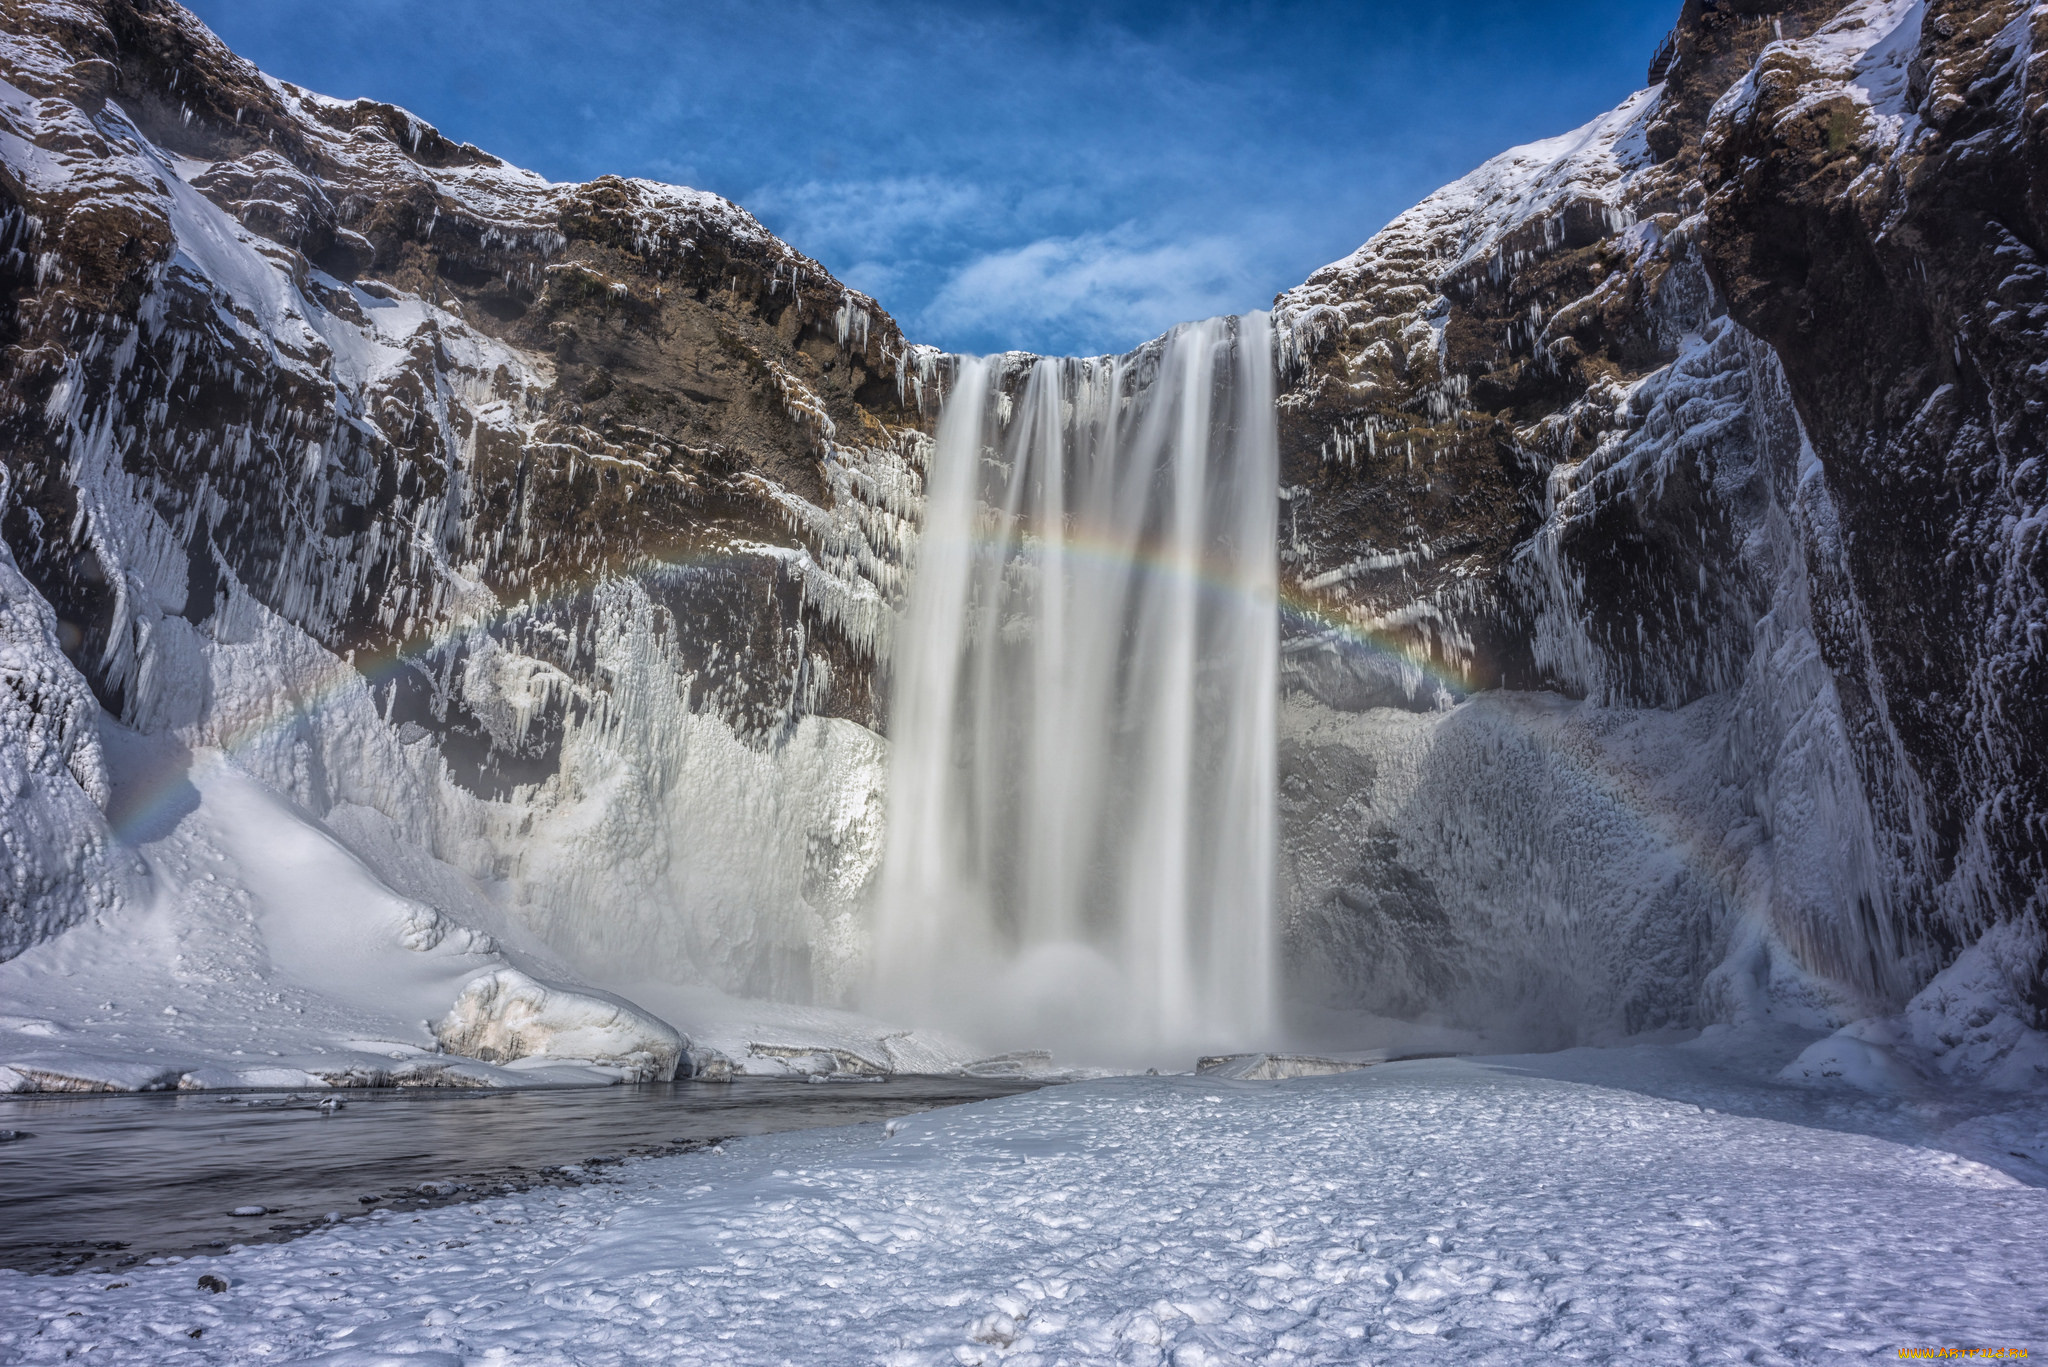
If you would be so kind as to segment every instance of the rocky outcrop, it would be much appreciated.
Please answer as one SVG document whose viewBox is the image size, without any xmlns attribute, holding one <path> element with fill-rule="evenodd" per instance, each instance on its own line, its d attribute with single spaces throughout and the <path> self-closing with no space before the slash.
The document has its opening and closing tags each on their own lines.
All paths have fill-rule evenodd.
<svg viewBox="0 0 2048 1367">
<path fill-rule="evenodd" d="M 1937 3 L 1851 5 L 1803 40 L 1775 44 L 1719 102 L 1702 142 L 1703 253 L 1732 315 L 1779 355 L 1840 520 L 1840 564 L 1818 635 L 1878 819 L 1892 875 L 1887 912 L 1945 961 L 1999 921 L 2030 923 L 2033 943 L 2008 964 L 2038 1013 L 2048 1007 L 2048 503 L 2048 91 L 2048 12 L 2027 3 Z"/>
<path fill-rule="evenodd" d="M 150 612 L 124 580 L 142 578 L 163 613 L 203 624 L 228 578 L 337 653 L 405 657 L 390 705 L 448 740 L 457 771 L 480 791 L 500 791 L 543 774 L 552 716 L 510 739 L 432 682 L 467 659 L 472 625 L 586 682 L 590 584 L 671 565 L 657 594 L 693 638 L 705 627 L 736 648 L 690 662 L 700 694 L 749 731 L 770 729 L 800 710 L 874 719 L 875 597 L 890 592 L 908 469 L 934 379 L 931 353 L 908 346 L 888 317 L 719 197 L 633 180 L 554 186 L 375 101 L 337 102 L 263 77 L 172 3 L 38 4 L 9 4 L 5 119 L 21 150 L 9 158 L 0 213 L 7 251 L 4 438 L 17 463 L 4 526 L 25 570 L 78 638 L 74 650 L 112 711 L 131 709 Z M 120 555 L 116 486 L 159 525 L 145 562 Z"/>
<path fill-rule="evenodd" d="M 636 180 L 551 185 L 377 101 L 338 102 L 267 78 L 164 0 L 9 0 L 0 60 L 0 442 L 9 454 L 0 531 L 68 657 L 109 712 L 128 725 L 226 749 L 316 815 L 369 809 L 542 924 L 575 923 L 574 945 L 748 991 L 812 992 L 811 941 L 859 900 L 874 843 L 847 834 L 879 800 L 878 681 L 940 368 L 878 309 L 720 197 Z M 79 912 L 50 888 L 90 867 L 111 887 L 110 857 L 81 846 L 57 877 L 24 873 L 22 921 L 49 928 Z M 673 845 L 667 819 L 698 802 L 742 825 L 735 850 Z M 590 896 L 654 923 L 623 937 L 561 898 Z M 827 754 L 842 770 L 821 782 L 797 776 Z M 55 714 L 27 734 L 70 735 Z"/>
<path fill-rule="evenodd" d="M 1430 785 L 1525 784 L 1508 809 L 1569 809 L 1580 833 L 1611 807 L 1674 862 L 1663 911 L 1550 861 L 1581 838 L 1514 836 L 1527 871 L 1501 886 L 1420 776 L 1398 781 L 1345 816 L 1307 798 L 1351 760 L 1305 733 L 1283 744 L 1297 963 L 1344 981 L 1339 996 L 1395 1012 L 1431 1000 L 1544 1002 L 1564 984 L 1614 1001 L 1616 1030 L 1760 1009 L 1821 1021 L 1897 1009 L 1964 947 L 1998 925 L 1999 1013 L 2048 1025 L 2044 729 L 2041 426 L 2040 136 L 2034 7 L 2013 3 L 1687 3 L 1652 72 L 1659 82 L 1585 129 L 1497 157 L 1276 302 L 1295 377 L 1282 407 L 1286 565 L 1298 588 L 1289 677 L 1302 694 L 1341 709 L 1390 703 L 1425 713 L 1482 688 L 1544 689 L 1574 700 L 1579 770 L 1608 794 L 1584 806 L 1547 764 L 1526 778 L 1485 755 L 1447 766 L 1479 722 L 1445 722 Z M 1683 786 L 1641 766 L 1647 726 L 1692 735 L 1668 763 L 1706 766 Z M 1626 978 L 1587 973 L 1608 951 L 1579 937 L 1600 925 L 1636 943 Z M 1497 837 L 1520 824 L 1504 818 L 1465 827 Z M 1372 961 L 1359 936 L 1400 947 Z"/>
</svg>

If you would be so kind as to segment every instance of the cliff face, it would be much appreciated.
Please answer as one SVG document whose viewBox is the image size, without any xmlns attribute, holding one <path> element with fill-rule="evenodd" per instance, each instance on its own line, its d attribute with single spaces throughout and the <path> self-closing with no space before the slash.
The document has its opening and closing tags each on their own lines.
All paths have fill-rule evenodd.
<svg viewBox="0 0 2048 1367">
<path fill-rule="evenodd" d="M 1282 404 L 1285 558 L 1302 605 L 1286 650 L 1305 715 L 1284 753 L 1296 961 L 1337 980 L 1339 996 L 1398 1012 L 1442 1000 L 1546 1002 L 1567 991 L 1611 1000 L 1561 1034 L 1762 1010 L 1829 1020 L 1894 1010 L 1986 932 L 2007 1023 L 2044 1024 L 2044 855 L 2042 486 L 2041 139 L 2036 7 L 2013 4 L 1687 2 L 1642 94 L 1582 130 L 1497 157 L 1277 301 L 1295 378 Z M 1389 704 L 1416 712 L 1412 742 L 1335 737 L 1307 699 L 1343 710 Z M 1556 716 L 1514 711 L 1515 689 L 1578 699 Z M 1325 788 L 1349 764 L 1361 810 L 1336 815 Z M 1951 1021 L 1923 1040 L 1939 1054 L 1975 1037 Z M 1387 758 L 1411 743 L 1427 758 L 1390 777 Z M 1475 788 L 1514 789 L 1473 812 Z M 1480 689 L 1479 705 L 1428 715 Z"/>
<path fill-rule="evenodd" d="M 522 878 L 514 835 L 575 809 L 575 828 L 642 831 L 607 853 L 632 896 L 657 896 L 678 863 L 656 831 L 675 782 L 741 805 L 803 719 L 877 722 L 876 674 L 916 499 L 926 414 L 937 406 L 935 352 L 908 344 L 888 316 L 719 197 L 635 180 L 549 185 L 382 103 L 335 101 L 265 78 L 172 3 L 8 3 L 1 63 L 0 440 L 9 458 L 0 528 L 20 572 L 53 612 L 55 639 L 111 714 L 132 727 L 233 749 L 319 816 L 353 803 L 483 879 Z M 771 892 L 725 856 L 695 855 L 719 885 L 709 931 L 657 959 L 708 952 L 725 984 L 807 993 L 810 926 L 788 920 L 806 887 L 860 888 L 865 847 L 812 810 L 836 802 L 827 786 L 780 802 L 782 829 L 756 841 L 763 864 L 793 866 Z M 714 760 L 648 723 L 662 708 L 681 708 L 736 744 Z M 47 927 L 41 883 L 21 874 L 8 919 Z M 22 673 L 32 712 L 71 696 L 39 674 Z M 880 770 L 855 764 L 847 801 L 864 813 Z M 818 744 L 863 747 L 867 731 L 826 729 Z M 564 764 L 582 736 L 586 771 Z"/>
<path fill-rule="evenodd" d="M 1720 101 L 1702 144 L 1706 258 L 1732 315 L 1778 353 L 1840 518 L 1841 561 L 1817 639 L 1838 685 L 1855 750 L 1898 873 L 1897 913 L 1933 940 L 1943 958 L 1997 920 L 2048 925 L 2048 561 L 2044 556 L 2048 433 L 2048 151 L 2042 57 L 2048 13 L 2023 3 L 1869 7 L 1872 27 L 1896 16 L 1897 27 L 1860 59 L 1846 26 L 1770 52 Z M 2033 1006 L 2048 1011 L 2048 958 L 2035 959 Z"/>
<path fill-rule="evenodd" d="M 1819 1025 L 1890 1015 L 1945 1068 L 2015 1077 L 2048 1013 L 2048 611 L 2043 605 L 2044 200 L 2040 8 L 2009 0 L 1687 0 L 1644 90 L 1582 129 L 1496 157 L 1278 300 L 1283 578 L 1282 884 L 1296 998 L 1572 1040 L 1761 1015 Z M 9 457 L 0 502 L 0 826 L 12 855 L 0 958 L 152 890 L 133 848 L 162 798 L 94 722 L 96 700 L 129 732 L 219 748 L 338 835 L 391 886 L 469 924 L 507 915 L 599 982 L 682 981 L 798 999 L 843 997 L 860 972 L 882 811 L 883 661 L 921 511 L 926 434 L 950 366 L 731 203 L 642 180 L 554 186 L 374 101 L 336 102 L 266 78 L 163 0 L 0 0 L 0 442 Z"/>
<path fill-rule="evenodd" d="M 531 602 L 524 639 L 577 628 L 569 601 L 590 584 L 648 564 L 749 558 L 734 547 L 807 541 L 820 564 L 786 571 L 785 631 L 818 627 L 817 659 L 867 660 L 877 626 L 863 603 L 889 571 L 852 545 L 887 497 L 844 465 L 895 467 L 920 428 L 933 357 L 908 346 L 888 317 L 717 196 L 618 178 L 554 186 L 376 102 L 337 102 L 264 78 L 174 5 L 9 5 L 8 261 L 5 438 L 18 469 L 5 525 L 26 569 L 76 632 L 100 694 L 118 714 L 132 685 L 134 612 L 119 607 L 121 567 L 96 554 L 87 465 L 124 479 L 166 526 L 188 593 L 166 609 L 201 623 L 225 574 L 336 652 L 418 651 L 458 619 Z M 809 682 L 811 710 L 872 720 L 876 704 L 861 669 L 839 670 L 844 688 L 799 678 L 807 651 L 748 639 L 756 677 L 723 679 L 735 718 L 763 727 Z M 823 509 L 871 499 L 833 524 Z M 572 676 L 587 671 L 559 650 L 552 662 Z M 779 576 L 744 565 L 763 593 Z"/>
</svg>

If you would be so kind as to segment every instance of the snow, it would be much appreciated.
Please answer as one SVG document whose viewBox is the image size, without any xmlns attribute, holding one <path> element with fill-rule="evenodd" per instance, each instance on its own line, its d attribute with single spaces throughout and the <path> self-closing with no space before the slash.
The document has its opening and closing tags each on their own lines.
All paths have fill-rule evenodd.
<svg viewBox="0 0 2048 1367">
<path fill-rule="evenodd" d="M 985 1052 L 957 1040 L 829 1008 L 742 998 L 663 974 L 661 958 L 624 954 L 600 987 L 458 870 L 431 857 L 374 808 L 338 803 L 324 821 L 217 750 L 139 734 L 101 718 L 120 838 L 103 841 L 118 860 L 135 862 L 125 900 L 81 914 L 81 923 L 0 965 L 0 1091 L 23 1090 L 603 1083 L 669 1076 L 686 1050 L 696 1069 L 765 1076 L 876 1072 L 956 1073 Z M 720 791 L 701 793 L 713 817 Z"/>
<path fill-rule="evenodd" d="M 17 1013 L 0 1020 L 0 1090 L 280 1087 L 406 1083 L 505 1085 L 547 1081 L 607 1082 L 646 1071 L 630 1061 L 515 1073 L 443 1054 L 428 1023 L 445 1015 L 472 979 L 512 968 L 497 942 L 390 888 L 332 830 L 213 751 L 193 751 L 104 723 L 117 814 L 125 816 L 123 851 L 143 866 L 131 897 L 0 965 L 0 997 Z M 561 966 L 531 946 L 517 961 L 541 973 Z M 123 809 L 137 791 L 159 795 L 156 807 L 139 813 Z"/>
<path fill-rule="evenodd" d="M 466 982 L 446 1017 L 434 1027 L 435 1038 L 450 1052 L 510 1065 L 566 1061 L 617 1069 L 626 1081 L 666 1081 L 672 1079 L 689 1043 L 676 1030 L 628 1003 L 552 987 L 512 968 L 501 968 Z"/>
<path fill-rule="evenodd" d="M 2047 1170 L 1984 1146 L 2031 1122 L 2038 1152 L 2040 1109 L 1959 1116 L 1764 1079 L 1796 1039 L 1726 1032 L 1685 1046 L 1392 1064 L 1286 1083 L 1138 1077 L 1072 1085 L 875 1125 L 726 1142 L 721 1151 L 628 1163 L 610 1183 L 403 1214 L 357 1216 L 293 1242 L 108 1274 L 47 1278 L 0 1272 L 0 1356 L 11 1362 L 197 1362 L 681 1364 L 816 1361 L 934 1364 L 1636 1361 L 1792 1363 L 1894 1356 L 1900 1347 L 2034 1345 L 2048 1337 Z M 201 1274 L 226 1280 L 224 1293 L 194 1290 Z"/>
</svg>

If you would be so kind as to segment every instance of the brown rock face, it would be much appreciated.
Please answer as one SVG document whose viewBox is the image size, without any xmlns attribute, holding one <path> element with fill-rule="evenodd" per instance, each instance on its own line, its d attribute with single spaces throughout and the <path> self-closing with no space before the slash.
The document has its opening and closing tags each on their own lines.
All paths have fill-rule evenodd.
<svg viewBox="0 0 2048 1367">
<path fill-rule="evenodd" d="M 1275 302 L 1281 320 L 1295 331 L 1294 381 L 1281 403 L 1284 476 L 1294 497 L 1293 542 L 1282 553 L 1305 597 L 1308 617 L 1342 621 L 1459 689 L 1570 685 L 1531 656 L 1527 595 L 1509 586 L 1508 564 L 1541 524 L 1551 472 L 1582 461 L 1630 420 L 1622 408 L 1627 387 L 1676 359 L 1687 335 L 1720 309 L 1698 267 L 1699 149 L 1710 106 L 1778 35 L 1806 32 L 1834 8 L 1826 2 L 1775 7 L 1765 16 L 1691 0 L 1659 61 L 1663 84 L 1579 132 L 1508 153 L 1410 211 L 1348 259 L 1324 268 Z M 1640 509 L 1603 508 L 1566 534 L 1600 549 L 1592 592 L 1614 585 L 1593 629 L 1624 672 L 1634 649 L 1634 585 L 1694 572 L 1696 530 L 1673 515 L 1645 520 Z M 1640 677 L 1624 693 L 1641 701 L 1676 704 L 1707 691 L 1721 675 L 1704 659 L 1684 677 Z M 1697 622 L 1668 623 L 1676 642 L 1723 614 L 1703 609 Z M 1330 665 L 1308 669 L 1315 688 L 1343 690 Z M 1689 517 L 1717 517 L 1695 497 Z M 1367 685 L 1361 696 L 1400 701 Z"/>
<path fill-rule="evenodd" d="M 547 767 L 548 724 L 509 748 L 438 683 L 473 647 L 476 627 L 588 681 L 588 588 L 607 577 L 644 576 L 679 631 L 703 642 L 695 695 L 749 732 L 768 733 L 801 709 L 875 721 L 876 601 L 890 592 L 908 479 L 937 380 L 933 353 L 909 346 L 888 317 L 719 197 L 609 177 L 581 186 L 551 186 L 382 103 L 343 103 L 266 81 L 177 5 L 144 0 L 78 4 L 8 3 L 0 73 L 24 94 L 0 114 L 33 153 L 0 173 L 0 433 L 14 473 L 3 529 L 26 574 L 57 608 L 94 688 L 117 714 L 128 706 L 139 652 L 136 579 L 194 624 L 208 619 L 225 576 L 335 652 L 380 662 L 387 706 L 443 735 L 456 768 L 483 792 L 530 780 Z M 169 531 L 157 564 L 122 564 L 114 473 Z"/>
<path fill-rule="evenodd" d="M 1507 154 L 1433 197 L 1275 304 L 1293 343 L 1291 391 L 1282 398 L 1284 561 L 1297 591 L 1288 678 L 1332 706 L 1433 708 L 1478 688 L 1548 688 L 1611 710 L 1735 708 L 1715 740 L 1747 814 L 1683 818 L 1729 832 L 1694 848 L 1719 889 L 1681 937 L 1738 957 L 1740 907 L 1764 907 L 1770 939 L 1873 1010 L 1895 1006 L 1994 923 L 2018 923 L 2000 962 L 2016 1009 L 2048 1024 L 2048 617 L 2042 572 L 2044 341 L 2041 16 L 2021 3 L 1716 3 L 1688 0 L 1651 73 L 1661 84 L 1579 132 Z M 1302 890 L 1292 931 L 1298 959 L 1345 958 L 1367 924 L 1458 924 L 1452 897 L 1426 874 L 1428 835 L 1367 828 L 1357 869 Z M 1848 844 L 1861 848 L 1813 893 L 1797 870 Z M 1758 877 L 1741 823 L 1765 832 L 1779 871 Z M 1464 948 L 1419 975 L 1450 994 Z M 1308 792 L 1328 757 L 1282 753 Z M 1547 904 L 1530 917 L 1598 918 L 1597 907 Z M 1849 823 L 1793 855 L 1813 821 Z M 1788 773 L 1803 766 L 1804 796 L 1787 806 Z M 1833 792 L 1818 770 L 1854 776 Z M 1399 952 L 1428 957 L 1426 934 Z"/>
</svg>

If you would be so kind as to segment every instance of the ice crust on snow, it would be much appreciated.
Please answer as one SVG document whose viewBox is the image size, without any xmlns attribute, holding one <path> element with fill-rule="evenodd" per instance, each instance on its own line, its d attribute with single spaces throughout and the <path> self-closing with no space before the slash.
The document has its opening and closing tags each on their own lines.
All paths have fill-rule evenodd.
<svg viewBox="0 0 2048 1367">
<path fill-rule="evenodd" d="M 398 1219 L 354 1218 L 296 1241 L 103 1278 L 0 1276 L 0 1352 L 21 1363 L 57 1362 L 90 1342 L 95 1361 L 153 1364 L 203 1356 L 353 1364 L 545 1358 L 626 1363 L 777 1363 L 805 1355 L 896 1364 L 1055 1363 L 1690 1361 L 1703 1354 L 1770 1362 L 1862 1358 L 1921 1344 L 2028 1344 L 2048 1334 L 2047 1192 L 1978 1157 L 2014 1115 L 1985 1115 L 1947 1129 L 1907 1107 L 1846 1112 L 1812 1094 L 1759 1081 L 1734 1036 L 1715 1048 L 1603 1050 L 1496 1060 L 1411 1062 L 1289 1083 L 1137 1077 L 1065 1087 L 858 1128 L 726 1142 L 721 1151 L 630 1164 L 605 1185 L 477 1202 Z M 225 1274 L 227 1293 L 194 1297 L 200 1268 Z"/>
</svg>

